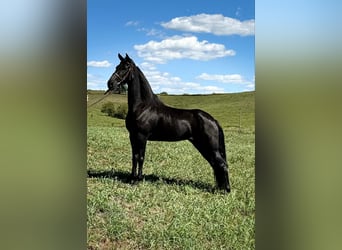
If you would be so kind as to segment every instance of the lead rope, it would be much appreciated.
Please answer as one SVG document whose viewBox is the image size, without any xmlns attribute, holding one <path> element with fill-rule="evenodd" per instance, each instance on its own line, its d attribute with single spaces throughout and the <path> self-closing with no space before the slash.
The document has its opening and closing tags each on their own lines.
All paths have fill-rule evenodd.
<svg viewBox="0 0 342 250">
<path fill-rule="evenodd" d="M 103 97 L 102 97 L 96 101 L 89 105 L 87 105 L 87 108 L 89 108 L 96 104 L 104 99 L 112 93 L 112 91 L 107 92 Z"/>
</svg>

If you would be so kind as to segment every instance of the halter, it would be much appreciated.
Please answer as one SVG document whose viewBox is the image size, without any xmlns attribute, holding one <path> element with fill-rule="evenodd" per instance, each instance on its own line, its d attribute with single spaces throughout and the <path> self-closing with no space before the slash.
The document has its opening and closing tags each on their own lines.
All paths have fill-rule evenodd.
<svg viewBox="0 0 342 250">
<path fill-rule="evenodd" d="M 114 75 L 119 81 L 117 84 L 119 85 L 123 83 L 131 72 L 132 70 L 131 64 L 129 64 L 129 68 L 126 73 L 125 73 L 123 77 L 122 77 L 117 73 L 115 71 Z"/>
</svg>

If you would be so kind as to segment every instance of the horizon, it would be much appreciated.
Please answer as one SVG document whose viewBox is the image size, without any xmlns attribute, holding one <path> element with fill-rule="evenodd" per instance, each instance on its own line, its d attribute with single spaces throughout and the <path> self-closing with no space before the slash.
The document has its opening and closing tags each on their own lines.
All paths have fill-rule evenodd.
<svg viewBox="0 0 342 250">
<path fill-rule="evenodd" d="M 236 94 L 249 93 L 256 92 L 255 88 L 254 90 L 249 90 L 238 92 L 234 92 L 212 93 L 194 93 L 196 94 L 183 93 L 171 94 L 166 92 L 162 92 L 158 93 L 153 92 L 153 94 L 158 95 L 165 95 L 174 96 L 172 95 L 179 96 L 191 96 L 208 95 L 219 95 Z M 99 92 L 103 93 L 107 90 L 99 89 L 87 89 L 87 93 L 88 91 Z M 125 93 L 113 93 L 111 94 L 118 95 L 128 95 Z"/>
</svg>

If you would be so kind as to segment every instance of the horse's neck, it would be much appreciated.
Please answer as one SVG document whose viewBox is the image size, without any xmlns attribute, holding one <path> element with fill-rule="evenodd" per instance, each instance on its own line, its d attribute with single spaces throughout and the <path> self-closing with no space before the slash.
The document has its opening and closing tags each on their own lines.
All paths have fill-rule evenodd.
<svg viewBox="0 0 342 250">
<path fill-rule="evenodd" d="M 155 98 L 153 94 L 152 90 L 150 86 L 142 72 L 137 68 L 135 68 L 133 74 L 134 76 L 131 81 L 128 85 L 128 105 L 130 110 L 133 111 L 137 108 L 138 105 L 144 102 L 147 102 Z"/>
<path fill-rule="evenodd" d="M 131 81 L 128 85 L 128 106 L 130 111 L 134 111 L 136 108 L 141 102 L 140 88 L 140 84 L 138 83 L 138 79 L 135 78 L 131 80 Z"/>
</svg>

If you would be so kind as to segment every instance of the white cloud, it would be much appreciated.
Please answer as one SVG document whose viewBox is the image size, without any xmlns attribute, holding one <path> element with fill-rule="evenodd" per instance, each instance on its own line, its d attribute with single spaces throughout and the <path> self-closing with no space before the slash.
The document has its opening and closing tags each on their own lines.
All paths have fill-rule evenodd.
<svg viewBox="0 0 342 250">
<path fill-rule="evenodd" d="M 139 21 L 129 21 L 124 25 L 129 26 L 138 26 L 140 24 Z"/>
<path fill-rule="evenodd" d="M 101 84 L 101 83 L 90 81 L 88 81 L 87 84 L 87 89 L 104 89 L 102 85 Z"/>
<path fill-rule="evenodd" d="M 242 8 L 238 7 L 235 13 L 236 16 L 240 16 L 240 13 L 241 9 Z"/>
<path fill-rule="evenodd" d="M 101 76 L 97 75 L 95 75 L 87 73 L 87 89 L 106 89 L 106 80 L 104 80 Z"/>
<path fill-rule="evenodd" d="M 246 85 L 247 89 L 252 90 L 250 89 L 255 89 L 255 83 L 250 83 L 252 84 L 248 84 L 247 87 Z"/>
<path fill-rule="evenodd" d="M 111 66 L 111 63 L 110 63 L 106 60 L 102 61 L 91 61 L 87 62 L 87 66 L 90 67 L 97 67 L 106 68 Z"/>
<path fill-rule="evenodd" d="M 166 72 L 160 72 L 155 70 L 153 71 L 145 71 L 145 75 L 149 82 L 154 92 L 158 93 L 165 92 L 172 94 L 182 94 L 186 93 L 191 94 L 196 94 L 200 93 L 205 94 L 219 93 L 223 93 L 225 89 L 215 86 L 204 86 L 198 83 L 192 82 L 188 82 L 184 81 L 179 77 L 173 76 Z"/>
<path fill-rule="evenodd" d="M 174 36 L 169 38 L 165 39 L 160 42 L 153 41 L 149 41 L 148 43 L 140 45 L 135 45 L 134 47 L 137 51 L 139 56 L 144 58 L 147 61 L 155 63 L 165 63 L 169 60 L 186 58 L 196 60 L 202 60 L 204 61 L 227 56 L 235 56 L 235 50 L 227 50 L 223 44 L 210 43 L 206 40 L 198 41 L 197 37 L 193 36 L 185 37 L 178 36 Z"/>
<path fill-rule="evenodd" d="M 165 23 L 160 23 L 164 28 L 177 30 L 189 32 L 210 33 L 217 35 L 242 35 L 240 36 L 254 35 L 255 22 L 253 19 L 244 21 L 242 21 L 228 17 L 226 17 L 220 14 L 212 14 L 214 15 L 206 14 L 198 14 L 198 15 L 179 17 L 174 18 L 170 21 Z"/>
<path fill-rule="evenodd" d="M 156 68 L 154 64 L 147 62 L 143 62 L 140 64 L 141 68 L 144 68 L 142 69 L 152 71 L 156 70 Z"/>
<path fill-rule="evenodd" d="M 211 74 L 203 73 L 195 78 L 207 81 L 213 81 L 219 83 L 239 84 L 240 85 L 244 87 L 245 88 L 241 90 L 243 91 L 250 91 L 255 90 L 255 76 L 252 81 L 248 80 L 247 80 L 242 76 L 238 74 L 225 74 L 227 75 Z"/>
<path fill-rule="evenodd" d="M 202 73 L 201 75 L 197 76 L 197 80 L 198 79 L 209 81 L 214 81 L 222 83 L 251 83 L 247 81 L 240 75 L 238 74 L 225 74 L 227 75 L 212 74 Z"/>
</svg>

